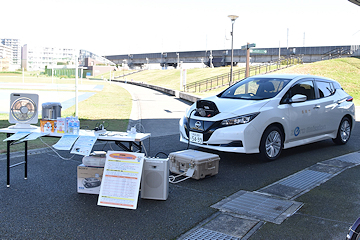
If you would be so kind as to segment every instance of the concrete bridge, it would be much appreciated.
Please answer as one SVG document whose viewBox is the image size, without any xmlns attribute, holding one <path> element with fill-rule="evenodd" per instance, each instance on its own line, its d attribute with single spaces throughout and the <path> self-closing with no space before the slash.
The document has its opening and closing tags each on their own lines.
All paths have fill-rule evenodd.
<svg viewBox="0 0 360 240">
<path fill-rule="evenodd" d="M 119 65 L 127 64 L 131 68 L 143 68 L 149 64 L 159 64 L 163 67 L 172 66 L 176 68 L 181 62 L 186 63 L 203 63 L 208 66 L 212 65 L 215 67 L 230 65 L 231 59 L 231 49 L 226 49 L 224 50 L 189 51 L 183 52 L 172 52 L 154 53 L 134 54 L 116 55 L 104 56 L 109 60 Z M 308 47 L 273 48 L 251 48 L 252 51 L 250 55 L 251 59 L 251 63 L 261 63 L 276 60 L 281 56 L 290 56 L 288 55 L 302 56 L 303 62 L 307 63 L 339 57 L 360 56 L 360 45 L 344 45 L 342 46 L 330 46 Z M 234 49 L 234 55 L 233 60 L 234 64 L 242 63 L 246 63 L 246 49 Z"/>
</svg>

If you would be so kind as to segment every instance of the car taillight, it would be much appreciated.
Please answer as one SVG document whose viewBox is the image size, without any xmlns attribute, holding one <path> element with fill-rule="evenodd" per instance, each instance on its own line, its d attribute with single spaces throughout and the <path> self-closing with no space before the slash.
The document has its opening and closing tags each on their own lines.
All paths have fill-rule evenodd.
<svg viewBox="0 0 360 240">
<path fill-rule="evenodd" d="M 349 96 L 346 100 L 348 102 L 352 102 L 353 101 L 353 97 Z"/>
</svg>

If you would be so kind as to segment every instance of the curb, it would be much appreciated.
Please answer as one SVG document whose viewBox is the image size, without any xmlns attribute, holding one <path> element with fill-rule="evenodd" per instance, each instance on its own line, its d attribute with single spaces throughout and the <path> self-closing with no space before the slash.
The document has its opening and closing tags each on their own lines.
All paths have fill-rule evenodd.
<svg viewBox="0 0 360 240">
<path fill-rule="evenodd" d="M 148 88 L 159 91 L 178 98 L 189 101 L 194 103 L 200 99 L 202 99 L 199 97 L 194 95 L 179 91 L 158 86 L 145 83 L 141 82 L 130 81 L 118 80 L 113 80 L 111 81 L 120 82 L 126 84 L 131 84 L 139 86 Z"/>
</svg>

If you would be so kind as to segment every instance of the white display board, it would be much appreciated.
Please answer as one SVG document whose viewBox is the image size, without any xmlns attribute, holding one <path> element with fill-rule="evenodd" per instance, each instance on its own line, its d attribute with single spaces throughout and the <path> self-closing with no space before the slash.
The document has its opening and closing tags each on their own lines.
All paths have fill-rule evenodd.
<svg viewBox="0 0 360 240">
<path fill-rule="evenodd" d="M 107 154 L 100 191 L 97 205 L 121 208 L 133 209 L 137 208 L 138 197 L 142 172 L 144 159 L 144 154 L 142 153 L 125 152 L 115 151 L 108 151 Z"/>
</svg>

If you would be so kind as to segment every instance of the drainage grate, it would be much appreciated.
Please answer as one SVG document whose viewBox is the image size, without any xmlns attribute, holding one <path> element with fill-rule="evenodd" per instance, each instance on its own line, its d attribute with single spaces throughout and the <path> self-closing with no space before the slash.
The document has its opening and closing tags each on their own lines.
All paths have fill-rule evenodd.
<svg viewBox="0 0 360 240">
<path fill-rule="evenodd" d="M 299 189 L 304 190 L 309 190 L 317 186 L 326 180 L 332 177 L 334 175 L 333 174 L 322 172 L 315 171 L 311 170 L 303 170 L 289 177 L 279 181 L 278 184 L 279 184 Z"/>
<path fill-rule="evenodd" d="M 191 240 L 195 239 L 200 240 L 211 240 L 215 239 L 220 240 L 238 240 L 239 238 L 234 237 L 218 232 L 203 228 L 200 228 L 198 229 L 184 238 L 186 240 Z"/>
<path fill-rule="evenodd" d="M 348 162 L 356 164 L 360 164 L 360 154 L 358 153 L 353 153 L 349 154 L 335 158 L 341 161 Z"/>
<path fill-rule="evenodd" d="M 291 201 L 279 199 L 258 193 L 250 192 L 246 192 L 241 195 L 231 200 L 226 199 L 219 203 L 212 206 L 224 211 L 232 212 L 238 214 L 247 216 L 262 220 L 279 224 L 286 218 L 294 213 L 302 204 Z"/>
</svg>

